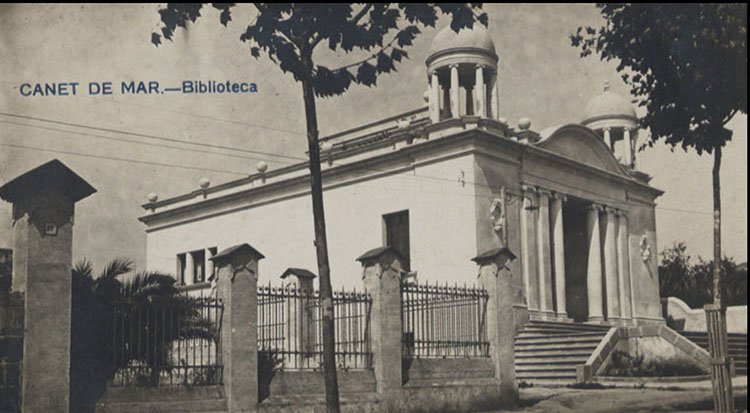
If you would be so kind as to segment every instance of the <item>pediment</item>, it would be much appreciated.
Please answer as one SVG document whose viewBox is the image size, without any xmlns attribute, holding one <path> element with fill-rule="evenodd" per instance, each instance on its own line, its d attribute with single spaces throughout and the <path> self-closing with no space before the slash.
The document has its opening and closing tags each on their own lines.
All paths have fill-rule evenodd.
<svg viewBox="0 0 750 413">
<path fill-rule="evenodd" d="M 592 130 L 583 125 L 575 124 L 568 124 L 543 132 L 542 139 L 534 145 L 574 161 L 621 175 L 628 175 L 612 152 L 598 135 Z"/>
</svg>

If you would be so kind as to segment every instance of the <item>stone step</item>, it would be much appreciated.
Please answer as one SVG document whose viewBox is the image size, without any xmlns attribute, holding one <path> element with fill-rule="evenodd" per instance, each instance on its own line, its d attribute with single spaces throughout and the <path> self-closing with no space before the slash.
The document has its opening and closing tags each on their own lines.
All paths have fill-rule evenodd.
<svg viewBox="0 0 750 413">
<path fill-rule="evenodd" d="M 564 380 L 569 381 L 574 381 L 576 377 L 575 371 L 562 371 L 558 372 L 554 371 L 546 371 L 542 372 L 520 372 L 516 374 L 517 379 L 523 380 L 544 379 Z"/>
<path fill-rule="evenodd" d="M 578 364 L 567 364 L 565 365 L 556 365 L 552 366 L 544 365 L 526 365 L 516 366 L 515 372 L 522 372 L 526 373 L 531 372 L 548 372 L 565 373 L 570 374 L 571 372 L 575 375 L 576 365 Z"/>
<path fill-rule="evenodd" d="M 570 329 L 579 331 L 584 330 L 589 330 L 606 331 L 611 327 L 606 325 L 578 323 L 552 322 L 553 321 L 539 321 L 533 320 L 528 323 L 525 327 L 530 327 L 546 329 Z"/>
<path fill-rule="evenodd" d="M 599 342 L 581 343 L 571 343 L 567 345 L 563 346 L 557 343 L 547 344 L 526 344 L 516 347 L 516 351 L 528 352 L 535 351 L 554 351 L 552 352 L 563 350 L 561 351 L 580 350 L 587 350 L 593 352 L 597 347 Z"/>
<path fill-rule="evenodd" d="M 516 359 L 531 358 L 551 358 L 570 357 L 583 358 L 587 359 L 591 355 L 592 351 L 587 349 L 581 350 L 574 350 L 562 348 L 555 351 L 530 351 L 516 350 L 515 355 Z"/>
<path fill-rule="evenodd" d="M 522 346 L 540 344 L 552 344 L 569 345 L 599 343 L 604 337 L 604 335 L 598 335 L 594 336 L 587 336 L 583 337 L 571 336 L 551 337 L 531 338 L 516 339 L 515 342 L 516 346 Z"/>
<path fill-rule="evenodd" d="M 523 365 L 540 365 L 538 364 L 547 365 L 573 364 L 576 365 L 585 364 L 588 358 L 587 356 L 560 356 L 556 357 L 528 357 L 518 358 L 514 361 L 516 366 Z"/>
<path fill-rule="evenodd" d="M 535 338 L 558 337 L 562 336 L 581 337 L 603 337 L 607 332 L 597 332 L 593 331 L 589 332 L 581 332 L 562 334 L 549 334 L 543 331 L 522 331 L 514 337 L 517 339 L 524 338 Z"/>
<path fill-rule="evenodd" d="M 552 327 L 528 325 L 524 327 L 524 331 L 529 331 L 540 332 L 548 334 L 570 333 L 587 332 L 601 332 L 606 333 L 608 330 L 608 328 L 596 328 L 576 327 L 554 326 Z"/>
</svg>

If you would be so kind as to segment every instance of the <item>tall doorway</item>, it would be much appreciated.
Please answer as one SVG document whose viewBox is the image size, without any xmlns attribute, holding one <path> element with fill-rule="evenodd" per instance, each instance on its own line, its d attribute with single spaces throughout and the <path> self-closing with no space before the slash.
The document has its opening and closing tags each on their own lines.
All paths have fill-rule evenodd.
<svg viewBox="0 0 750 413">
<path fill-rule="evenodd" d="M 585 322 L 588 318 L 587 274 L 588 270 L 588 248 L 587 211 L 590 202 L 578 198 L 570 197 L 563 205 L 563 220 L 565 264 L 566 304 L 568 316 L 577 322 Z"/>
</svg>

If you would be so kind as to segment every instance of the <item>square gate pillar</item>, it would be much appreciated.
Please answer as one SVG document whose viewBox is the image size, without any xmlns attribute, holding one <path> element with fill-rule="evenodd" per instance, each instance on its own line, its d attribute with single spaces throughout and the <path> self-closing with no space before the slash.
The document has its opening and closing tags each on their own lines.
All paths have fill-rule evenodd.
<svg viewBox="0 0 750 413">
<path fill-rule="evenodd" d="M 94 188 L 58 160 L 53 160 L 10 181 L 0 188 L 0 198 L 13 204 L 13 227 L 14 245 L 12 290 L 25 293 L 24 337 L 22 371 L 22 410 L 27 413 L 58 412 L 69 412 L 70 393 L 71 293 L 72 244 L 74 208 L 76 202 L 96 192 Z"/>
<path fill-rule="evenodd" d="M 514 350 L 514 342 L 515 330 L 513 312 L 511 272 L 506 268 L 506 263 L 517 258 L 508 248 L 503 247 L 490 250 L 471 259 L 479 265 L 479 283 L 488 292 L 487 313 L 486 319 L 488 339 L 490 346 L 490 353 L 495 369 L 495 377 L 499 382 L 502 401 L 507 405 L 517 406 L 519 396 L 515 373 Z"/>
<path fill-rule="evenodd" d="M 248 244 L 241 244 L 221 251 L 211 258 L 217 268 L 218 297 L 223 300 L 224 308 L 221 330 L 221 350 L 224 376 L 223 376 L 228 412 L 256 412 L 258 407 L 257 312 L 258 304 L 257 295 L 258 261 L 265 257 Z"/>
</svg>

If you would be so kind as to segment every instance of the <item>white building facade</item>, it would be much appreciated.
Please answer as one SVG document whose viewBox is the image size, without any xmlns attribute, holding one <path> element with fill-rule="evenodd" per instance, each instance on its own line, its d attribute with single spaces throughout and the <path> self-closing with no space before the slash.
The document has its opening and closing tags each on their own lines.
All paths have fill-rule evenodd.
<svg viewBox="0 0 750 413">
<path fill-rule="evenodd" d="M 635 169 L 636 114 L 627 100 L 607 90 L 588 104 L 581 121 L 534 133 L 528 120 L 522 118 L 514 129 L 501 116 L 497 78 L 497 56 L 492 38 L 482 26 L 456 33 L 447 27 L 436 36 L 427 60 L 428 106 L 321 139 L 324 195 L 332 283 L 339 287 L 361 287 L 361 267 L 355 259 L 368 249 L 390 244 L 407 256 L 409 269 L 420 279 L 449 284 L 475 283 L 477 269 L 471 258 L 494 247 L 507 246 L 519 257 L 509 265 L 514 276 L 514 300 L 519 318 L 618 324 L 662 323 L 657 274 L 655 201 L 663 192 L 649 185 L 649 176 Z M 317 269 L 307 164 L 303 163 L 275 170 L 260 168 L 257 174 L 213 187 L 203 181 L 200 189 L 164 201 L 151 197 L 140 220 L 147 226 L 147 268 L 175 273 L 183 284 L 204 288 L 213 271 L 210 258 L 216 251 L 240 243 L 248 243 L 265 254 L 259 282 L 276 282 L 288 267 Z"/>
</svg>

